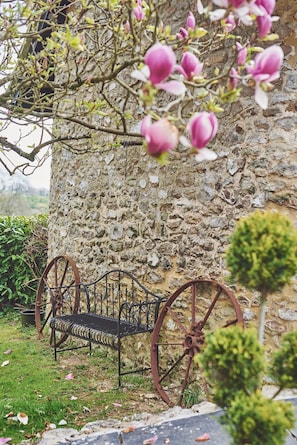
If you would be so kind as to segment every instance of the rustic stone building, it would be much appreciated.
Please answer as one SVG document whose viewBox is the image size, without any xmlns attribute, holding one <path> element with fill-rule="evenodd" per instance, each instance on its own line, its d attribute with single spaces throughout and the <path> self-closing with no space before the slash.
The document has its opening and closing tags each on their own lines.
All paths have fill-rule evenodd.
<svg viewBox="0 0 297 445">
<path fill-rule="evenodd" d="M 282 47 L 286 56 L 281 78 L 269 94 L 269 109 L 262 111 L 250 96 L 245 96 L 220 118 L 220 131 L 214 146 L 219 158 L 213 163 L 196 164 L 193 159 L 172 160 L 169 165 L 161 166 L 147 156 L 141 148 L 130 146 L 111 149 L 106 138 L 103 149 L 94 154 L 79 154 L 63 150 L 53 152 L 50 204 L 49 237 L 49 258 L 62 254 L 68 254 L 76 260 L 82 273 L 83 280 L 89 281 L 108 269 L 117 267 L 129 270 L 154 290 L 169 294 L 187 280 L 196 277 L 212 277 L 225 282 L 227 273 L 224 258 L 228 238 L 239 218 L 256 209 L 276 209 L 286 214 L 297 224 L 297 94 L 297 6 L 295 0 L 279 0 L 277 7 L 281 19 L 275 26 L 280 36 Z M 277 344 L 281 333 L 297 327 L 297 279 L 285 292 L 276 296 L 268 305 L 266 328 L 272 342 Z M 255 320 L 258 309 L 258 296 L 249 294 L 243 289 L 237 289 L 236 294 L 241 304 L 246 320 Z M 75 131 L 75 126 L 59 129 L 64 132 Z"/>
</svg>

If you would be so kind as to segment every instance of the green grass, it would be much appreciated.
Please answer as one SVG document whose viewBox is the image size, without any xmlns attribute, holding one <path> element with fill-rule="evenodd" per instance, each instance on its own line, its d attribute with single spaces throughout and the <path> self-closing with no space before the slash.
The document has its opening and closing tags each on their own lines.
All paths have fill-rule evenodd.
<svg viewBox="0 0 297 445">
<path fill-rule="evenodd" d="M 22 328 L 19 317 L 0 314 L 0 432 L 1 437 L 12 437 L 12 443 L 16 444 L 27 438 L 34 440 L 46 429 L 47 425 L 52 423 L 58 425 L 61 420 L 65 420 L 68 427 L 79 429 L 88 422 L 109 417 L 116 418 L 121 418 L 133 413 L 140 403 L 140 393 L 153 392 L 151 376 L 131 375 L 126 378 L 124 385 L 120 390 L 117 386 L 117 373 L 116 356 L 114 352 L 107 348 L 97 348 L 92 356 L 88 355 L 87 348 L 76 351 L 66 352 L 58 356 L 58 361 L 54 362 L 52 349 L 47 340 L 38 341 L 35 328 Z M 147 401 L 141 410 L 155 412 L 161 409 L 155 401 Z M 27 414 L 29 419 L 28 424 L 24 425 L 13 419 L 20 411 Z M 73 373 L 75 377 L 71 380 L 64 379 L 68 373 Z M 9 359 L 9 364 L 1 367 L 1 363 Z M 3 352 L 12 349 L 11 353 L 7 355 Z"/>
</svg>

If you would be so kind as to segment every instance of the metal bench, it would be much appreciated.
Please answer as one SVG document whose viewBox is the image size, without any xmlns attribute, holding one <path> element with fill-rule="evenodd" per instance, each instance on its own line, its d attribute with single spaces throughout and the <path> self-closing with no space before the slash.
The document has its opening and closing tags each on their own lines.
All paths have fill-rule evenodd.
<svg viewBox="0 0 297 445">
<path fill-rule="evenodd" d="M 111 347 L 117 351 L 118 365 L 118 384 L 121 385 L 121 376 L 128 374 L 143 371 L 150 368 L 133 369 L 128 371 L 123 370 L 121 359 L 121 341 L 124 337 L 152 332 L 157 319 L 162 298 L 149 290 L 144 286 L 130 273 L 122 270 L 111 270 L 92 283 L 83 283 L 73 284 L 72 279 L 68 285 L 64 283 L 60 286 L 43 285 L 43 292 L 50 294 L 51 313 L 49 319 L 49 325 L 51 329 L 51 343 L 54 348 L 54 356 L 56 361 L 58 353 L 88 346 L 91 353 L 93 343 Z M 85 345 L 65 346 L 61 347 L 69 335 L 87 341 Z"/>
</svg>

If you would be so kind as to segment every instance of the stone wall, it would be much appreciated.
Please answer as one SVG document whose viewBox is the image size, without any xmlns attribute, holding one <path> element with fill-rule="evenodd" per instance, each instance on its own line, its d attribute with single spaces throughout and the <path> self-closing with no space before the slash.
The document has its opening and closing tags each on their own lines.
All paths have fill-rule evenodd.
<svg viewBox="0 0 297 445">
<path fill-rule="evenodd" d="M 258 108 L 251 97 L 243 96 L 241 102 L 233 105 L 220 119 L 220 132 L 213 148 L 219 154 L 219 159 L 212 163 L 196 164 L 194 159 L 174 159 L 166 166 L 161 166 L 151 159 L 138 147 L 120 147 L 116 149 L 108 149 L 108 142 L 97 153 L 80 155 L 67 151 L 53 151 L 49 233 L 49 258 L 61 254 L 68 254 L 76 260 L 82 273 L 83 280 L 89 281 L 110 268 L 119 267 L 130 271 L 153 290 L 169 295 L 180 285 L 191 278 L 210 277 L 226 282 L 228 274 L 225 267 L 224 253 L 228 244 L 228 238 L 239 218 L 258 208 L 265 209 L 272 208 L 284 213 L 296 224 L 297 196 L 297 72 L 296 68 L 297 52 L 296 20 L 297 8 L 295 1 L 278 1 L 278 8 L 283 18 L 277 26 L 286 58 L 280 81 L 269 95 L 270 107 L 264 111 Z M 266 334 L 271 345 L 277 344 L 283 332 L 297 328 L 297 280 L 293 280 L 292 285 L 268 303 Z M 244 289 L 235 289 L 247 322 L 256 320 L 259 306 L 259 295 L 247 293 Z M 66 133 L 75 129 L 63 128 Z"/>
</svg>

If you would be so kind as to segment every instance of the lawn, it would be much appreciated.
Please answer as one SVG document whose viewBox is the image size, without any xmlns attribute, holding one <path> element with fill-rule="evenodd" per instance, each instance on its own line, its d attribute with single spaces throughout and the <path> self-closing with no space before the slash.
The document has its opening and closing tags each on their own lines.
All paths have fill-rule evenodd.
<svg viewBox="0 0 297 445">
<path fill-rule="evenodd" d="M 8 314 L 4 315 L 0 313 L 0 436 L 13 438 L 10 443 L 16 444 L 25 439 L 31 439 L 33 443 L 42 433 L 46 429 L 54 425 L 58 427 L 62 425 L 79 429 L 87 423 L 95 420 L 109 418 L 121 418 L 131 415 L 136 412 L 158 412 L 167 408 L 156 396 L 155 400 L 144 395 L 154 393 L 150 374 L 144 375 L 131 375 L 126 377 L 124 385 L 120 390 L 117 385 L 116 353 L 107 348 L 96 348 L 90 357 L 85 349 L 60 354 L 56 363 L 53 358 L 53 352 L 47 340 L 38 341 L 35 328 L 21 327 L 19 314 Z M 24 424 L 17 420 L 18 413 L 25 413 L 28 417 L 28 423 Z"/>
</svg>

